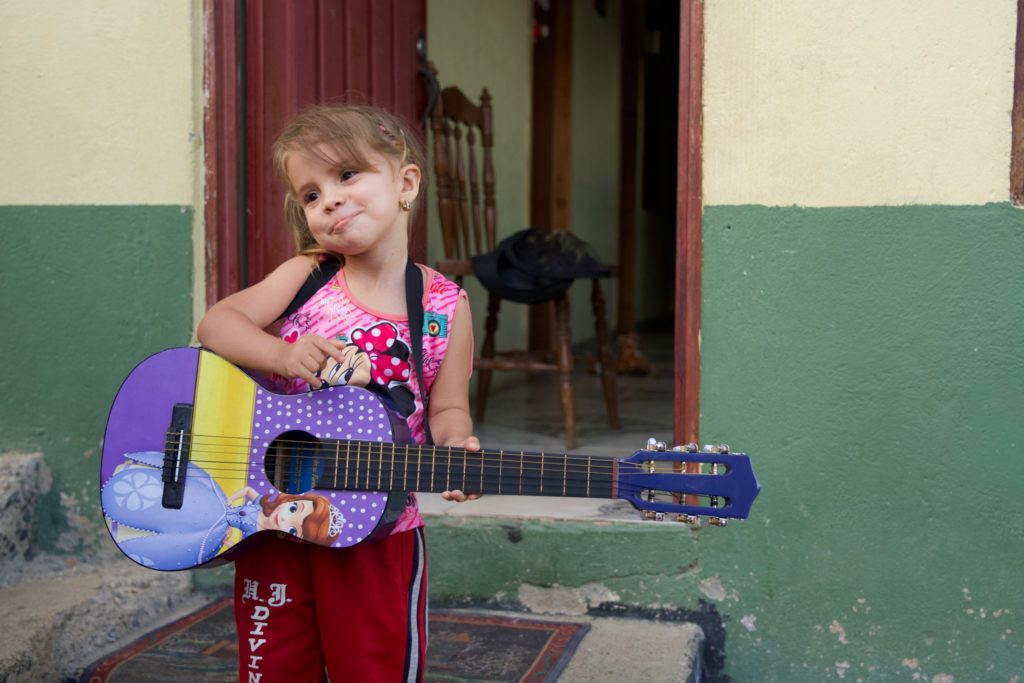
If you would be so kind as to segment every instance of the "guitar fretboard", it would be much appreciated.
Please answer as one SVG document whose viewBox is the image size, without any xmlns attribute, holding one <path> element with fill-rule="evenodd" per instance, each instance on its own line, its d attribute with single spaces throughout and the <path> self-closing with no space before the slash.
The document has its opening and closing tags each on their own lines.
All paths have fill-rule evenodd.
<svg viewBox="0 0 1024 683">
<path fill-rule="evenodd" d="M 333 490 L 354 490 L 439 492 L 458 489 L 466 493 L 611 498 L 615 496 L 614 484 L 618 462 L 610 458 L 580 455 L 535 453 L 519 451 L 487 450 L 472 452 L 457 448 L 346 440 L 324 440 L 276 453 L 277 457 L 311 461 L 314 488 Z"/>
</svg>

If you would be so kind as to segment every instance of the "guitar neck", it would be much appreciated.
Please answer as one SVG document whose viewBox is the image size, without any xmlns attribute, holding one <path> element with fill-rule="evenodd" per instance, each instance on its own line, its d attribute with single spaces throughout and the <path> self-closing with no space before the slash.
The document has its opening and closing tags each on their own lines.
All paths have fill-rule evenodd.
<svg viewBox="0 0 1024 683">
<path fill-rule="evenodd" d="M 605 498 L 614 498 L 618 463 L 615 459 L 581 455 L 535 453 L 522 451 L 486 450 L 471 452 L 459 448 L 344 440 L 324 440 L 304 447 L 290 447 L 284 455 L 292 462 L 311 462 L 315 488 L 331 490 L 348 490 L 441 492 L 451 490 L 487 494 Z"/>
</svg>

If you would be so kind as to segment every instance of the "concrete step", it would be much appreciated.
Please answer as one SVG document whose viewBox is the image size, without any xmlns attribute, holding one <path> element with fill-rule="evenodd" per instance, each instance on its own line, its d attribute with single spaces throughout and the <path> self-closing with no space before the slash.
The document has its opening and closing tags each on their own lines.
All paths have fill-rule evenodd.
<svg viewBox="0 0 1024 683">
<path fill-rule="evenodd" d="M 99 572 L 66 573 L 47 581 L 27 581 L 0 591 L 0 627 L 8 637 L 0 640 L 0 680 L 4 683 L 36 683 L 42 681 L 77 682 L 84 668 L 107 653 L 123 647 L 148 632 L 198 609 L 210 599 L 205 595 L 180 593 L 180 582 L 165 579 L 188 574 L 165 574 L 139 569 L 144 575 L 111 577 Z M 701 683 L 704 633 L 693 623 L 669 623 L 621 617 L 497 612 L 512 617 L 587 623 L 590 627 L 558 681 L 562 683 L 620 683 L 624 681 L 663 681 L 667 683 Z M 137 574 L 131 568 L 124 574 Z"/>
<path fill-rule="evenodd" d="M 89 663 L 121 642 L 128 642 L 152 629 L 177 610 L 195 609 L 204 599 L 193 593 L 189 575 L 148 571 L 125 559 L 113 545 L 105 542 L 77 556 L 62 556 L 39 553 L 32 543 L 32 511 L 51 485 L 51 477 L 40 453 L 0 453 L 0 634 L 0 683 L 29 683 L 74 680 Z"/>
<path fill-rule="evenodd" d="M 589 629 L 577 647 L 569 663 L 558 678 L 559 683 L 621 683 L 633 681 L 643 681 L 669 683 L 698 683 L 702 681 L 704 634 L 698 625 L 689 622 L 673 623 L 623 617 L 600 617 L 576 614 L 566 615 L 547 613 L 541 614 L 487 610 L 464 610 L 472 614 L 497 615 L 516 618 L 589 624 Z"/>
<path fill-rule="evenodd" d="M 76 681 L 86 666 L 107 652 L 130 642 L 181 614 L 197 609 L 210 598 L 192 592 L 188 573 L 157 572 L 139 567 L 119 554 L 94 562 L 71 562 L 65 557 L 38 556 L 31 561 L 5 563 L 0 591 L 0 633 L 6 634 L 0 641 L 0 683 L 36 683 L 40 681 Z"/>
</svg>

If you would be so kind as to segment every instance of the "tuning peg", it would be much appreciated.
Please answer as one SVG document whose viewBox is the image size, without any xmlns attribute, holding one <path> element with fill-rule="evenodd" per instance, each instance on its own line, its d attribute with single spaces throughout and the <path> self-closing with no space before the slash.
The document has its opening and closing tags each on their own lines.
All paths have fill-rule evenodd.
<svg viewBox="0 0 1024 683">
<path fill-rule="evenodd" d="M 691 524 L 695 526 L 701 526 L 701 519 L 699 515 L 691 515 L 683 513 L 676 516 L 676 521 L 682 523 L 686 523 Z"/>
<path fill-rule="evenodd" d="M 664 521 L 665 517 L 664 513 L 648 510 L 642 512 L 641 519 L 656 521 Z"/>
<path fill-rule="evenodd" d="M 725 527 L 728 523 L 728 520 L 724 518 L 714 517 L 708 517 L 708 523 L 715 526 Z"/>
<path fill-rule="evenodd" d="M 721 454 L 730 454 L 730 447 L 726 444 L 721 444 L 716 447 L 717 452 Z"/>
<path fill-rule="evenodd" d="M 644 450 L 648 450 L 650 451 L 657 450 L 657 441 L 654 437 L 650 437 L 647 441 Z"/>
</svg>

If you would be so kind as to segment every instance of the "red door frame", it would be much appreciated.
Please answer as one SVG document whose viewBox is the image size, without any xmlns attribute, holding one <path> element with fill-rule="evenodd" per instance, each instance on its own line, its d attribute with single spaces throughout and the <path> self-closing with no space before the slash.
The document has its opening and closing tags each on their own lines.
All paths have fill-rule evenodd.
<svg viewBox="0 0 1024 683">
<path fill-rule="evenodd" d="M 239 155 L 242 151 L 240 117 L 242 109 L 238 77 L 240 39 L 242 34 L 237 3 L 214 0 L 204 0 L 203 6 L 206 41 L 204 48 L 204 90 L 207 98 L 204 114 L 205 165 L 205 266 L 207 307 L 236 290 L 241 281 L 239 184 L 241 180 Z"/>
<path fill-rule="evenodd" d="M 699 438 L 700 384 L 701 266 L 702 260 L 702 116 L 703 30 L 704 0 L 680 0 L 678 142 L 675 320 L 674 439 L 677 444 L 697 443 Z"/>
</svg>

